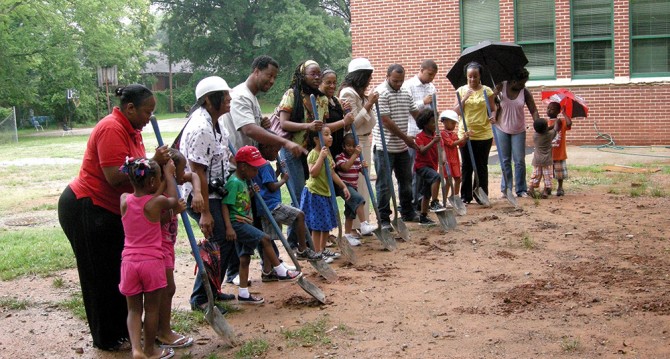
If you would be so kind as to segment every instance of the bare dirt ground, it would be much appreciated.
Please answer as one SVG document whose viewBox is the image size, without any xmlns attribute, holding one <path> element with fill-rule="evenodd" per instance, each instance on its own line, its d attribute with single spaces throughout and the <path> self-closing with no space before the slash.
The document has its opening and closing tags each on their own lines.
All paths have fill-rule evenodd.
<svg viewBox="0 0 670 359">
<path fill-rule="evenodd" d="M 670 174 L 650 173 L 649 182 L 665 189 L 665 197 L 630 197 L 631 182 L 618 183 L 619 194 L 609 193 L 614 185 L 566 187 L 566 196 L 542 200 L 520 199 L 522 210 L 515 210 L 492 189 L 492 208 L 470 205 L 466 216 L 460 217 L 457 229 L 444 234 L 439 227 L 426 228 L 409 223 L 412 240 L 387 253 L 373 237 L 366 237 L 363 246 L 356 248 L 358 263 L 352 267 L 333 263 L 340 279 L 331 285 L 318 277 L 310 266 L 305 266 L 306 277 L 326 293 L 328 304 L 320 305 L 296 284 L 260 282 L 257 264 L 252 263 L 254 281 L 250 289 L 266 298 L 266 304 L 226 316 L 241 341 L 263 339 L 270 345 L 263 358 L 599 358 L 670 358 L 670 219 L 668 215 Z M 52 287 L 53 278 L 27 277 L 0 283 L 0 296 L 28 300 L 32 304 L 25 310 L 0 309 L 0 358 L 126 358 L 130 352 L 106 353 L 92 347 L 87 324 L 53 304 L 68 299 L 79 288 L 75 269 L 54 273 L 66 283 L 60 290 Z M 192 348 L 178 349 L 175 358 L 233 357 L 240 348 L 224 349 L 214 332 L 206 325 L 189 334 L 197 340 Z M 329 343 L 310 346 L 290 345 L 282 333 L 323 319 L 327 322 Z M 177 259 L 175 308 L 186 310 L 193 279 L 193 260 L 183 250 Z M 590 153 L 583 156 L 598 163 L 623 164 L 641 161 L 623 156 L 608 161 Z M 44 213 L 53 219 L 41 225 L 57 226 L 54 213 Z M 498 188 L 499 178 L 492 177 L 490 189 Z M 571 164 L 579 163 L 576 149 Z M 179 246 L 187 247 L 186 239 L 179 239 Z M 235 293 L 231 285 L 224 291 Z"/>
</svg>

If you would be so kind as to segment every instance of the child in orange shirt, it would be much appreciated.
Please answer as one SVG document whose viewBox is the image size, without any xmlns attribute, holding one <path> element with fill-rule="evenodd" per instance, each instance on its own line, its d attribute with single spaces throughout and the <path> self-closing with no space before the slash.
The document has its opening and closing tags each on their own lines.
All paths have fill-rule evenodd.
<svg viewBox="0 0 670 359">
<path fill-rule="evenodd" d="M 560 130 L 552 141 L 553 174 L 558 183 L 558 186 L 556 196 L 564 196 L 563 182 L 568 176 L 567 166 L 566 162 L 567 158 L 566 137 L 566 131 L 571 129 L 572 123 L 571 119 L 564 114 L 565 119 L 558 119 L 561 109 L 560 103 L 554 102 L 550 102 L 547 106 L 548 123 L 551 128 L 556 121 L 562 122 Z"/>
</svg>

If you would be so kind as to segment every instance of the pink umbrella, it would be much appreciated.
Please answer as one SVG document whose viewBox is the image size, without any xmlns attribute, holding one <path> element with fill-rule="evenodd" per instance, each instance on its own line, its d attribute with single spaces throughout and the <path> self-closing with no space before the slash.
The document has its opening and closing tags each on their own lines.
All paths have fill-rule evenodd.
<svg viewBox="0 0 670 359">
<path fill-rule="evenodd" d="M 570 91 L 566 89 L 560 89 L 553 91 L 541 91 L 541 97 L 544 103 L 555 102 L 559 103 L 564 110 L 566 115 L 571 118 L 580 117 L 588 117 L 588 106 L 583 98 L 574 94 Z"/>
</svg>

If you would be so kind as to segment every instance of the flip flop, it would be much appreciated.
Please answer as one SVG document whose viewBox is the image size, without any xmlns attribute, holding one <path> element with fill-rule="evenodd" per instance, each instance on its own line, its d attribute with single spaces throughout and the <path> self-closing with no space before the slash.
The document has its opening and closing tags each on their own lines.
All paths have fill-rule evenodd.
<svg viewBox="0 0 670 359">
<path fill-rule="evenodd" d="M 183 348 L 188 347 L 192 345 L 194 341 L 192 337 L 187 337 L 183 335 L 179 335 L 179 337 L 171 343 L 167 343 L 162 341 L 159 339 L 160 347 L 163 348 Z"/>
<path fill-rule="evenodd" d="M 173 348 L 163 348 L 161 352 L 159 357 L 156 358 L 161 359 L 169 359 L 173 357 L 175 353 Z"/>
</svg>

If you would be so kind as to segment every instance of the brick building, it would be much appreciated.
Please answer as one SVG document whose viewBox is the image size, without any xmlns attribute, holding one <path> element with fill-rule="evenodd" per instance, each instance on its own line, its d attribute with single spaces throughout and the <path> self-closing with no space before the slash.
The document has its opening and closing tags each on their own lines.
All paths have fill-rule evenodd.
<svg viewBox="0 0 670 359">
<path fill-rule="evenodd" d="M 596 137 L 598 132 L 611 135 L 617 145 L 670 145 L 670 0 L 379 0 L 351 0 L 352 57 L 368 57 L 376 69 L 373 78 L 373 86 L 384 80 L 387 66 L 392 63 L 400 63 L 406 68 L 408 78 L 417 74 L 421 60 L 432 57 L 438 64 L 439 71 L 435 81 L 438 91 L 438 105 L 441 111 L 455 103 L 455 91 L 445 76 L 464 48 L 474 45 L 483 40 L 515 42 L 523 46 L 529 61 L 527 67 L 531 74 L 527 87 L 531 90 L 542 115 L 546 106 L 540 102 L 540 91 L 566 87 L 586 99 L 590 109 L 589 118 L 576 120 L 568 139 L 571 144 L 603 144 L 608 141 Z"/>
</svg>

